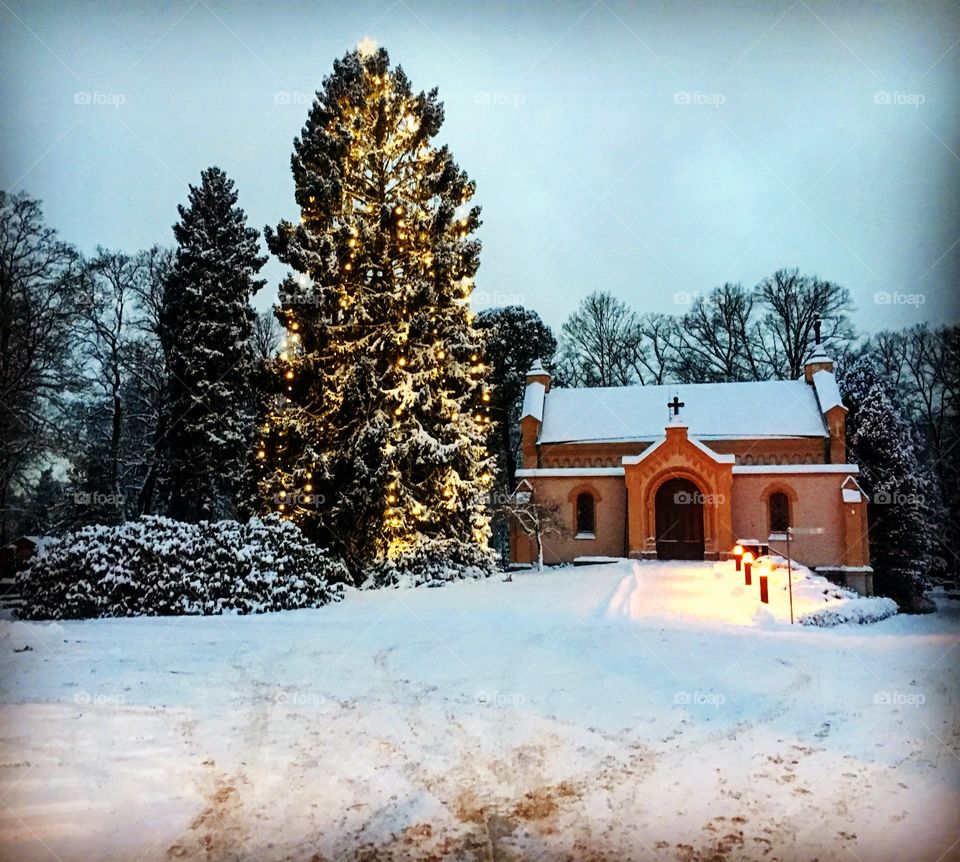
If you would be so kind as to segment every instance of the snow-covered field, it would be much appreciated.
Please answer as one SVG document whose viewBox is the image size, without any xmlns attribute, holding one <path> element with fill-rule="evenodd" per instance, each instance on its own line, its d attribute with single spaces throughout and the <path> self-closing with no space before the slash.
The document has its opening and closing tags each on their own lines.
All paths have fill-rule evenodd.
<svg viewBox="0 0 960 862">
<path fill-rule="evenodd" d="M 774 589 L 771 612 L 757 611 L 756 590 L 744 591 L 731 565 L 622 562 L 429 589 L 350 593 L 344 602 L 319 609 L 248 617 L 120 619 L 58 624 L 0 623 L 4 707 L 0 764 L 0 857 L 21 860 L 529 860 L 840 860 L 869 862 L 960 859 L 959 609 L 948 601 L 928 617 L 896 616 L 868 626 L 789 627 L 781 588 Z M 817 581 L 798 585 L 800 611 L 822 602 Z"/>
</svg>

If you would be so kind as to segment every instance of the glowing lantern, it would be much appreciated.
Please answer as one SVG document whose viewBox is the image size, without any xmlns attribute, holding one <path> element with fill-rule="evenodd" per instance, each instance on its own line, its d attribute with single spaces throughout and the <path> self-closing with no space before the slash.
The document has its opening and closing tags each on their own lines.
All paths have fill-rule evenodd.
<svg viewBox="0 0 960 862">
<path fill-rule="evenodd" d="M 735 560 L 735 570 L 740 573 L 741 570 L 741 565 L 744 552 L 742 545 L 738 544 L 733 548 L 733 553 Z"/>
<path fill-rule="evenodd" d="M 752 583 L 752 565 L 754 561 L 754 556 L 749 550 L 743 554 L 743 565 L 745 580 L 745 585 L 750 586 Z"/>
</svg>

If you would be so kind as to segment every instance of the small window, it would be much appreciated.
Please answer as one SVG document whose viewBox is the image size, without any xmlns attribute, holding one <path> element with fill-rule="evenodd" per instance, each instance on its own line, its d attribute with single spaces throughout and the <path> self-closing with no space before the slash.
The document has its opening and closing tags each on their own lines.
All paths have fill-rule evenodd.
<svg viewBox="0 0 960 862">
<path fill-rule="evenodd" d="M 578 537 L 592 537 L 595 533 L 595 502 L 592 494 L 585 492 L 579 494 L 576 499 L 576 533 Z"/>
<path fill-rule="evenodd" d="M 770 528 L 771 532 L 786 532 L 790 526 L 790 509 L 788 496 L 782 492 L 775 492 L 769 496 L 769 508 Z"/>
</svg>

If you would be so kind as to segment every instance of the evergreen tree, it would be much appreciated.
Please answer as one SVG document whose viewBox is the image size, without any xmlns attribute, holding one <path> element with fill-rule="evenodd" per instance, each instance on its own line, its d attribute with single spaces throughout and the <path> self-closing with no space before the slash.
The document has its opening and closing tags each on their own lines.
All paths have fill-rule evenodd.
<svg viewBox="0 0 960 862">
<path fill-rule="evenodd" d="M 190 186 L 188 206 L 179 205 L 180 220 L 173 228 L 178 245 L 162 298 L 160 334 L 167 367 L 166 404 L 159 426 L 164 429 L 162 473 L 170 516 L 187 521 L 233 516 L 247 452 L 252 442 L 253 424 L 249 380 L 253 364 L 251 339 L 255 316 L 249 300 L 265 283 L 254 278 L 267 260 L 259 255 L 258 231 L 247 226 L 244 211 L 238 207 L 234 183 L 216 166 L 203 171 L 199 187 Z"/>
<path fill-rule="evenodd" d="M 468 307 L 481 246 L 471 235 L 479 225 L 479 208 L 469 204 L 476 188 L 445 147 L 432 144 L 444 117 L 436 89 L 415 94 L 401 67 L 391 68 L 386 50 L 347 53 L 324 81 L 294 148 L 292 163 L 300 224 L 283 222 L 266 236 L 271 250 L 294 270 L 281 287 L 278 317 L 287 333 L 275 368 L 286 402 L 265 417 L 259 450 L 261 499 L 299 524 L 306 533 L 342 554 L 355 574 L 374 564 L 396 567 L 425 556 L 468 565 L 489 566 L 488 523 L 482 500 L 493 478 L 484 440 L 490 422 L 482 344 Z"/>
<path fill-rule="evenodd" d="M 520 412 L 526 385 L 526 374 L 536 360 L 540 360 L 550 369 L 557 349 L 557 342 L 552 332 L 535 311 L 518 306 L 487 309 L 477 314 L 476 327 L 487 332 L 485 353 L 490 370 L 488 378 L 492 387 L 491 402 L 494 430 L 490 438 L 490 448 L 499 460 L 500 486 L 508 493 L 515 491 Z"/>
<path fill-rule="evenodd" d="M 906 610 L 922 609 L 925 577 L 934 563 L 933 550 L 936 545 L 933 526 L 938 519 L 938 489 L 935 477 L 923 458 L 918 435 L 899 409 L 896 389 L 870 356 L 863 356 L 854 361 L 841 382 L 844 401 L 848 408 L 847 441 L 852 461 L 860 466 L 860 482 L 868 497 L 868 515 L 872 564 L 875 571 L 874 584 L 877 592 L 893 597 Z"/>
</svg>

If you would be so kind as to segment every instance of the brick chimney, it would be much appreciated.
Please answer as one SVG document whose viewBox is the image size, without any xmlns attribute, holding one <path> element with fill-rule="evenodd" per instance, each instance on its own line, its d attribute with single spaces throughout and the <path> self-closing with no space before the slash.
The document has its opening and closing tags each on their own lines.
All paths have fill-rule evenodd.
<svg viewBox="0 0 960 862">
<path fill-rule="evenodd" d="M 542 423 L 545 399 L 551 384 L 551 376 L 538 358 L 528 371 L 526 377 L 526 387 L 520 419 L 522 466 L 526 468 L 537 468 L 538 462 L 537 441 Z"/>
</svg>

